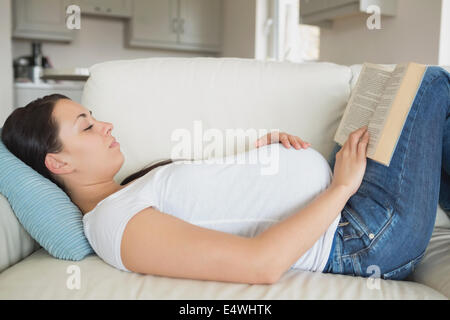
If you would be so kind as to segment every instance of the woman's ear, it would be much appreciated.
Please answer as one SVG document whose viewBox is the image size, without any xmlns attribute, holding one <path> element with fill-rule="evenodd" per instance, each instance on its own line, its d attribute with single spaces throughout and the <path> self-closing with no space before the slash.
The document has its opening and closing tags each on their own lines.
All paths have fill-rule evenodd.
<svg viewBox="0 0 450 320">
<path fill-rule="evenodd" d="M 54 174 L 64 174 L 72 172 L 73 170 L 69 164 L 63 160 L 64 159 L 57 154 L 53 153 L 48 153 L 45 158 L 45 164 L 49 171 Z"/>
</svg>

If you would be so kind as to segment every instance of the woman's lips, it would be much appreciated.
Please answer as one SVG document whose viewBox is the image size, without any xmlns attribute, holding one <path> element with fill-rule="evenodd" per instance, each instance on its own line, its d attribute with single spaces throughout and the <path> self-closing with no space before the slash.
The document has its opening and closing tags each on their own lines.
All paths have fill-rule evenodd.
<svg viewBox="0 0 450 320">
<path fill-rule="evenodd" d="M 109 148 L 112 148 L 121 145 L 116 141 L 114 139 L 114 141 L 110 146 Z"/>
</svg>

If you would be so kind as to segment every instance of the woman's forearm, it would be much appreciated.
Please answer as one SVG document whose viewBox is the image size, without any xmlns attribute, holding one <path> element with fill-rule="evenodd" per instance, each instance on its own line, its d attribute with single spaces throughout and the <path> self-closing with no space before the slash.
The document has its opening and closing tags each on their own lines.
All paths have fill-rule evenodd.
<svg viewBox="0 0 450 320">
<path fill-rule="evenodd" d="M 291 216 L 270 227 L 255 237 L 258 247 L 261 251 L 262 263 L 261 267 L 266 268 L 270 268 L 273 275 L 277 279 L 295 263 L 302 255 L 308 251 L 336 218 L 343 208 L 350 197 L 348 190 L 344 187 L 338 186 L 331 186 L 320 194 L 306 206 Z"/>
</svg>

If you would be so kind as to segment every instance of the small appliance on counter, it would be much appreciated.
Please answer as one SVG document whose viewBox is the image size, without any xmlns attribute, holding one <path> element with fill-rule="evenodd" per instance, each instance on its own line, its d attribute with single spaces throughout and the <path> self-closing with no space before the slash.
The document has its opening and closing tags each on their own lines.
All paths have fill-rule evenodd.
<svg viewBox="0 0 450 320">
<path fill-rule="evenodd" d="M 14 106 L 15 108 L 24 106 L 33 100 L 54 93 L 59 93 L 67 96 L 76 102 L 81 103 L 81 98 L 85 82 L 89 76 L 89 69 L 85 68 L 65 68 L 57 69 L 53 67 L 49 59 L 42 54 L 41 43 L 37 42 L 32 42 L 32 52 L 31 56 L 25 56 L 19 57 L 14 60 Z"/>
<path fill-rule="evenodd" d="M 32 42 L 32 52 L 31 56 L 23 56 L 16 58 L 13 62 L 14 72 L 14 76 L 15 82 L 31 82 L 38 83 L 42 82 L 41 77 L 43 70 L 48 68 L 52 68 L 52 65 L 48 57 L 43 56 L 40 42 Z"/>
<path fill-rule="evenodd" d="M 40 42 L 32 42 L 32 52 L 31 56 L 22 56 L 15 59 L 13 63 L 14 69 L 14 77 L 16 83 L 47 83 L 53 80 L 57 82 L 61 80 L 76 81 L 86 81 L 89 76 L 89 72 L 88 68 L 54 68 L 48 57 L 43 56 Z"/>
</svg>

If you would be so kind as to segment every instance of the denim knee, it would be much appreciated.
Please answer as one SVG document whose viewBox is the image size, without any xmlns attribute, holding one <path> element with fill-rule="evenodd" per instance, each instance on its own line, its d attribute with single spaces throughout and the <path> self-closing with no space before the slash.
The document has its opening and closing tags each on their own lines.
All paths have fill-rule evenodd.
<svg viewBox="0 0 450 320">
<path fill-rule="evenodd" d="M 429 77 L 432 79 L 434 79 L 436 77 L 443 77 L 450 81 L 450 73 L 445 69 L 439 66 L 428 66 L 425 75 L 425 77 Z"/>
</svg>

